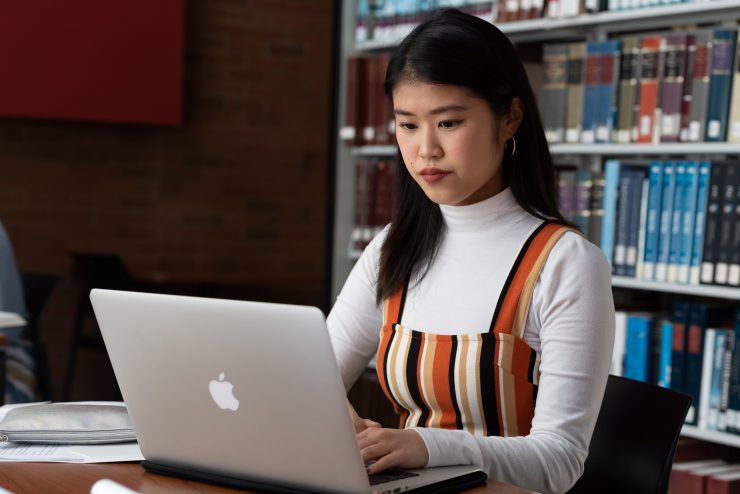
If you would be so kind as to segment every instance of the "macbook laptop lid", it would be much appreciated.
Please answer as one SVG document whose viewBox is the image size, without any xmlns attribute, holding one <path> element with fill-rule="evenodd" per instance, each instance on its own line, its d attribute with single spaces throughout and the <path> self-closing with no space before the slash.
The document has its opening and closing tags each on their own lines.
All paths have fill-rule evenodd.
<svg viewBox="0 0 740 494">
<path fill-rule="evenodd" d="M 347 409 L 345 393 L 329 338 L 323 313 L 315 307 L 92 289 L 90 297 L 115 374 L 146 462 L 164 467 L 170 473 L 200 472 L 211 476 L 210 480 L 229 479 L 248 482 L 241 487 L 275 488 L 284 492 L 303 491 L 356 493 L 405 491 L 451 478 L 470 479 L 464 475 L 478 470 L 472 466 L 415 470 L 412 477 L 371 488 L 356 442 L 354 428 Z M 485 475 L 479 471 L 472 476 L 478 484 Z"/>
</svg>

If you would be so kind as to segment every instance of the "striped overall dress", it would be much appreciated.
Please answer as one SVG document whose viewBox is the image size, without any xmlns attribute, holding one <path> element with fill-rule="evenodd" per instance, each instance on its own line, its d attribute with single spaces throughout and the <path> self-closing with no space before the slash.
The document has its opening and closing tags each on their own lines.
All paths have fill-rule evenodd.
<svg viewBox="0 0 740 494">
<path fill-rule="evenodd" d="M 539 355 L 522 339 L 532 292 L 542 267 L 553 245 L 570 228 L 553 222 L 543 222 L 525 242 L 509 274 L 497 303 L 489 331 L 478 334 L 444 335 L 427 333 L 404 327 L 401 322 L 408 283 L 383 302 L 383 320 L 377 357 L 377 371 L 381 387 L 400 417 L 400 428 L 429 427 L 466 430 L 475 435 L 494 436 L 516 436 L 529 434 L 534 413 L 539 377 Z"/>
</svg>

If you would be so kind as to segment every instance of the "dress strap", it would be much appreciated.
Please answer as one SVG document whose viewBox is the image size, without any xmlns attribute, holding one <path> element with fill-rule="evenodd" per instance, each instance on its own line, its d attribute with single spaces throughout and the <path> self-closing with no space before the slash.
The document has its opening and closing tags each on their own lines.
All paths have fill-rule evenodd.
<svg viewBox="0 0 740 494">
<path fill-rule="evenodd" d="M 383 305 L 383 327 L 390 322 L 394 324 L 400 324 L 408 288 L 408 279 L 402 287 L 397 290 L 389 297 L 384 300 Z"/>
<path fill-rule="evenodd" d="M 491 325 L 491 331 L 506 333 L 521 338 L 523 335 L 526 318 L 533 290 L 542 268 L 552 248 L 565 232 L 572 231 L 579 233 L 574 228 L 550 221 L 545 221 L 536 229 L 524 244 L 510 272 L 498 301 Z"/>
</svg>

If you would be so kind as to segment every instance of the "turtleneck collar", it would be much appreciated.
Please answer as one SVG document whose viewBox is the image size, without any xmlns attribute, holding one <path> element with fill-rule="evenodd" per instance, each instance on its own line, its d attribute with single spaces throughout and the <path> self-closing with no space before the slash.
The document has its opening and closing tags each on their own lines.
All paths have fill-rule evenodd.
<svg viewBox="0 0 740 494">
<path fill-rule="evenodd" d="M 504 216 L 516 210 L 521 209 L 516 201 L 510 188 L 508 187 L 499 193 L 489 198 L 474 204 L 462 206 L 439 205 L 441 211 L 449 232 L 463 232 L 476 231 L 486 226 L 499 221 Z"/>
</svg>

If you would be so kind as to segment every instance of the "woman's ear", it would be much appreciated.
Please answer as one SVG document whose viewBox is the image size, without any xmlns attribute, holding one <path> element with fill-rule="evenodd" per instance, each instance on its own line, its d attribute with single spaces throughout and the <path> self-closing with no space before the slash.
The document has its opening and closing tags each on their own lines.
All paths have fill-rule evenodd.
<svg viewBox="0 0 740 494">
<path fill-rule="evenodd" d="M 522 121 L 524 114 L 521 101 L 519 97 L 514 97 L 512 100 L 510 110 L 503 120 L 502 131 L 506 141 L 515 134 Z"/>
</svg>

